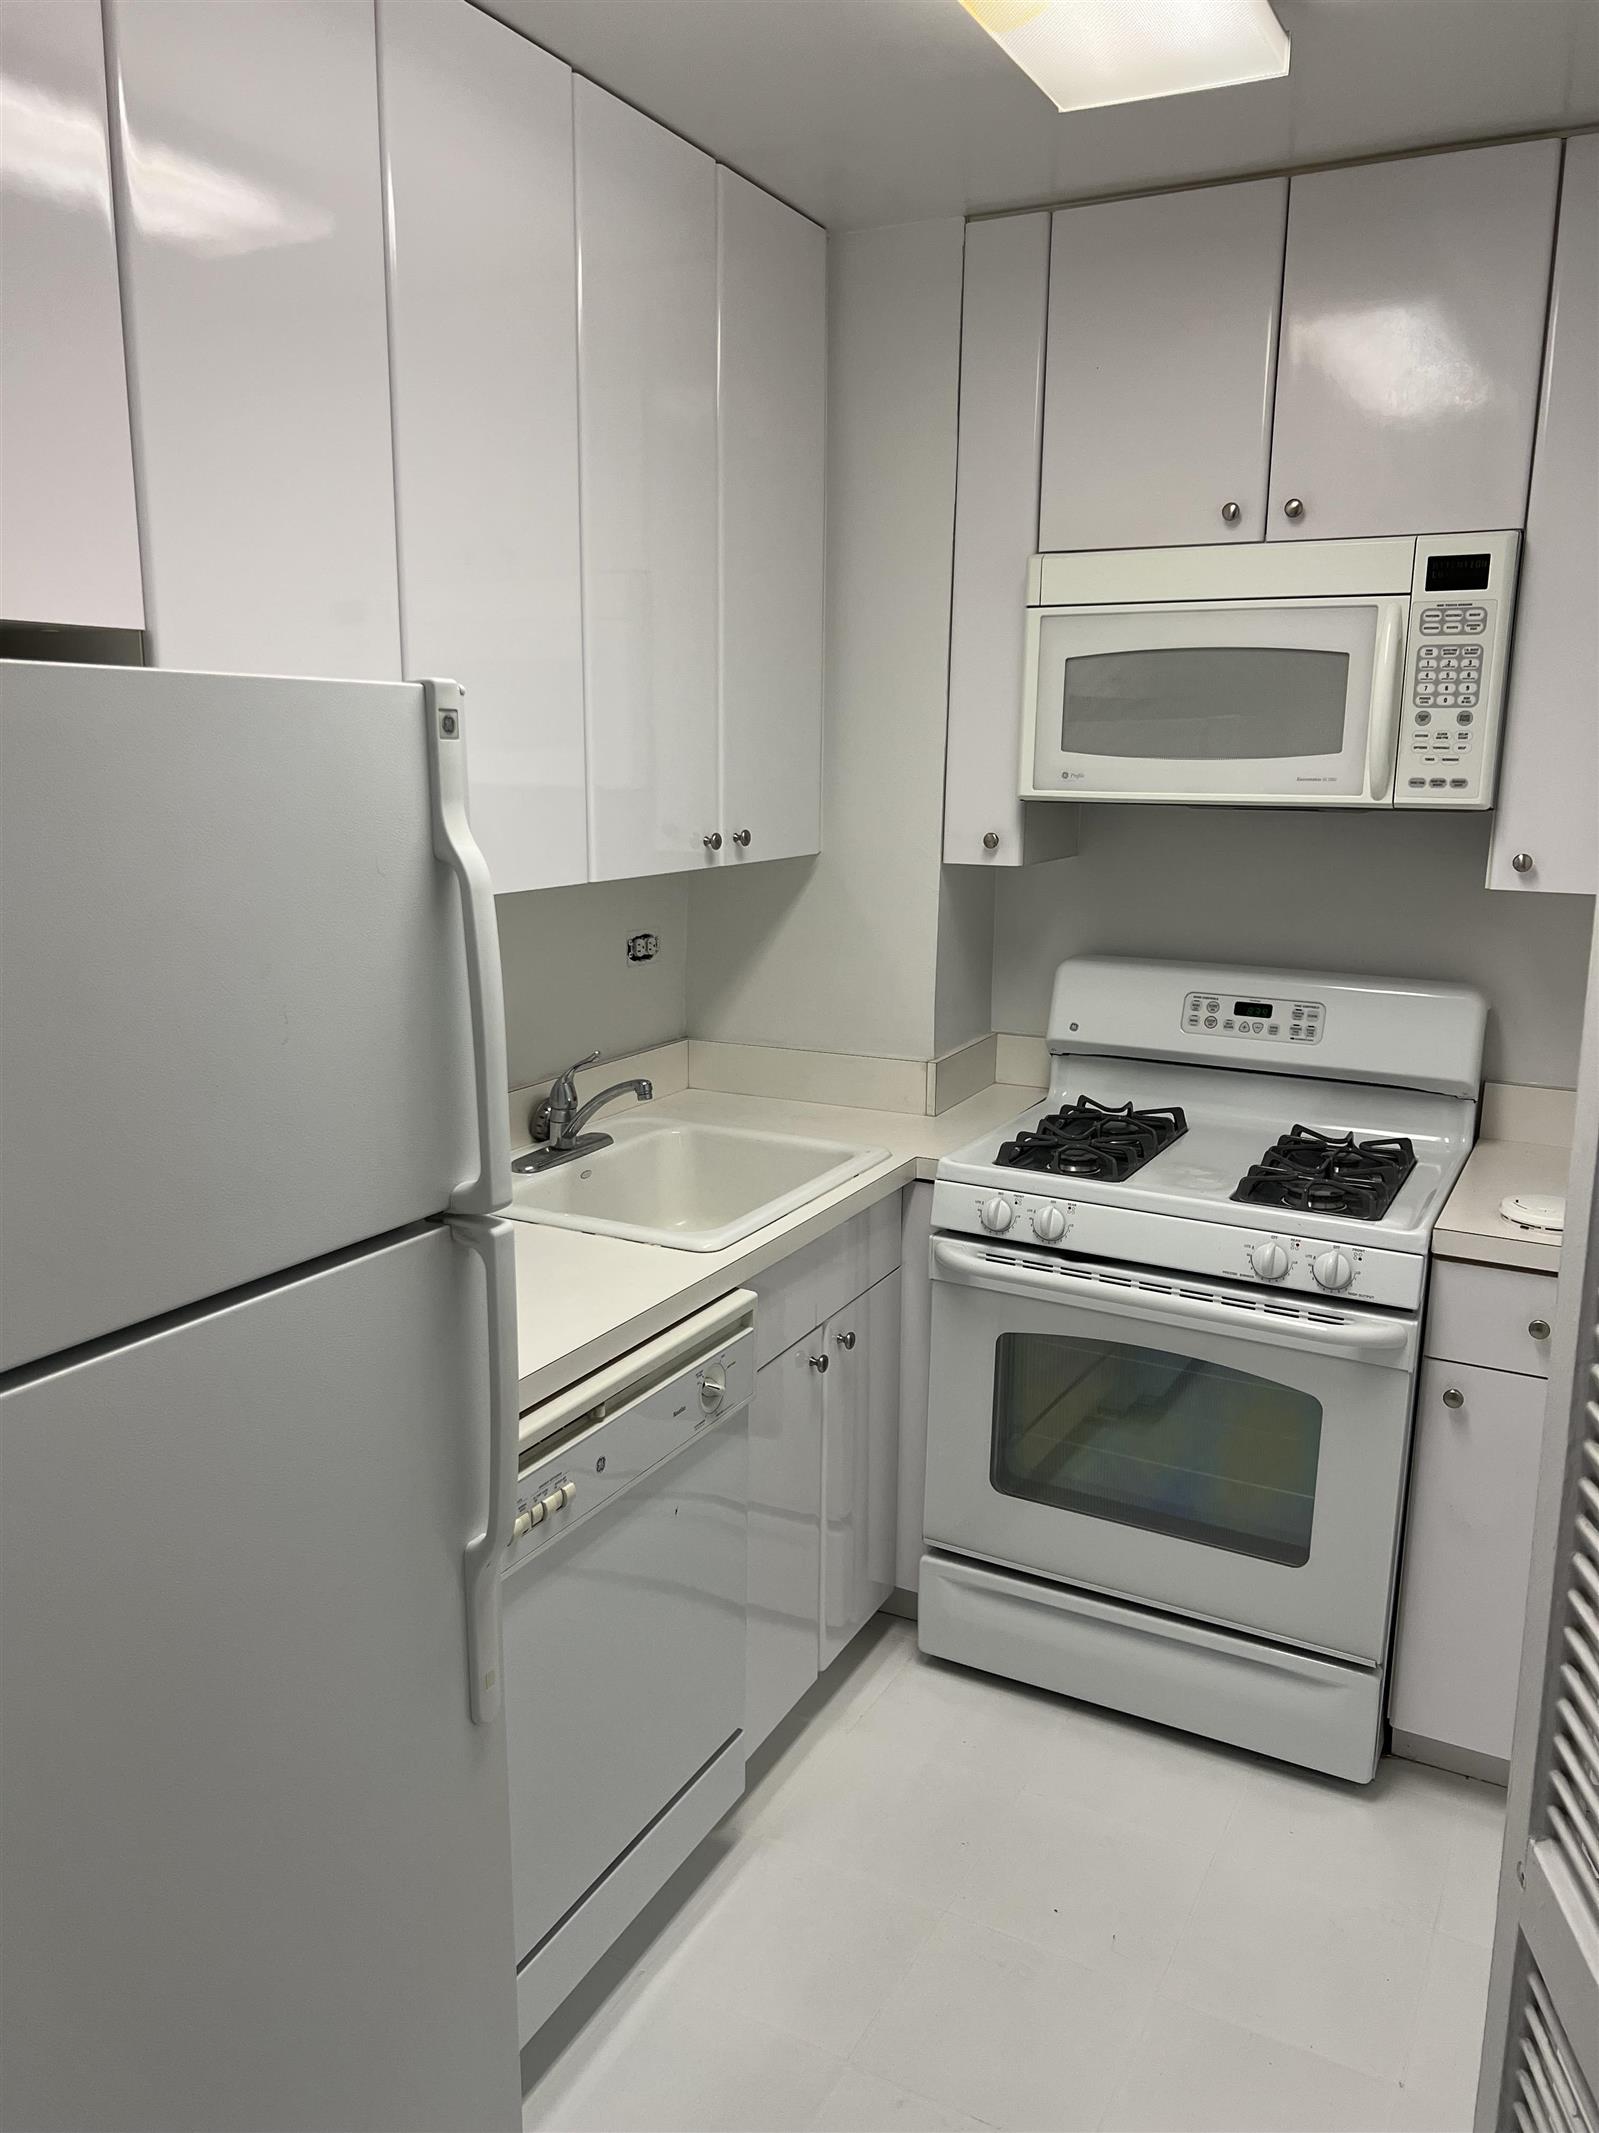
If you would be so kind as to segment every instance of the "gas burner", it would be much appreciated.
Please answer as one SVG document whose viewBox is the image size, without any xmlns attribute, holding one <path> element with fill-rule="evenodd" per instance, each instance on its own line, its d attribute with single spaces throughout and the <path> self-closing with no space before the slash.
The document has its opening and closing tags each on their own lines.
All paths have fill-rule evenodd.
<svg viewBox="0 0 1599 2133">
<path fill-rule="evenodd" d="M 1117 1107 L 1103 1105 L 1083 1094 L 1075 1102 L 1041 1118 L 1037 1127 L 1001 1144 L 996 1160 L 1000 1166 L 1070 1178 L 1125 1181 L 1186 1132 L 1186 1119 L 1180 1107 L 1136 1110 L 1130 1102 Z"/>
<path fill-rule="evenodd" d="M 1383 1218 L 1417 1161 L 1411 1140 L 1397 1136 L 1357 1142 L 1352 1133 L 1338 1137 L 1296 1124 L 1249 1171 L 1230 1196 L 1235 1201 L 1321 1215 L 1333 1214 L 1374 1222 Z"/>
</svg>

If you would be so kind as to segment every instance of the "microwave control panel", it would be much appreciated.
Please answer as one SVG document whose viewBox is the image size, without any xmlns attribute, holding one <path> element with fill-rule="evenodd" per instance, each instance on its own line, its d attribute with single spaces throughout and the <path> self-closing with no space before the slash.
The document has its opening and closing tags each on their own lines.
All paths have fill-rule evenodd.
<svg viewBox="0 0 1599 2133">
<path fill-rule="evenodd" d="M 1418 538 L 1410 604 L 1394 793 L 1394 805 L 1487 809 L 1493 803 L 1520 535 L 1507 532 Z"/>
</svg>

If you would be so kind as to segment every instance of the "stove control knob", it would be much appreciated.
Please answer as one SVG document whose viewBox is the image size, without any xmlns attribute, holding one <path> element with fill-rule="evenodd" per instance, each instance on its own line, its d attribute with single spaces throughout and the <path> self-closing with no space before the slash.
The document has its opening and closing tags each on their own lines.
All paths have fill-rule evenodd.
<svg viewBox="0 0 1599 2133">
<path fill-rule="evenodd" d="M 1049 1243 L 1057 1242 L 1064 1234 L 1066 1227 L 1065 1215 L 1060 1208 L 1047 1204 L 1033 1211 L 1032 1226 L 1035 1235 L 1042 1241 Z"/>
<path fill-rule="evenodd" d="M 1331 1250 L 1316 1257 L 1312 1269 L 1315 1279 L 1323 1288 L 1336 1291 L 1346 1288 L 1353 1278 L 1354 1268 L 1349 1256 L 1341 1250 Z"/>
<path fill-rule="evenodd" d="M 1290 1263 L 1289 1254 L 1280 1242 L 1269 1239 L 1251 1247 L 1249 1255 L 1252 1268 L 1259 1278 L 1269 1281 L 1281 1280 L 1289 1270 Z"/>
<path fill-rule="evenodd" d="M 1001 1195 L 996 1194 L 980 1203 L 979 1216 L 983 1226 L 991 1232 L 1002 1233 L 1011 1226 L 1014 1211 L 1010 1202 Z"/>
</svg>

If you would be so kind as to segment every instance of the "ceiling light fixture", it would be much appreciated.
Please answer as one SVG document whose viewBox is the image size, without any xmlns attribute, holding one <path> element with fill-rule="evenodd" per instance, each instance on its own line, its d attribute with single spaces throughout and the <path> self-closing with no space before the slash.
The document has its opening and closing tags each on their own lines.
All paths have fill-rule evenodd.
<svg viewBox="0 0 1599 2133">
<path fill-rule="evenodd" d="M 1062 112 L 1161 98 L 1287 75 L 1290 55 L 1289 39 L 1267 0 L 960 0 L 965 9 Z"/>
</svg>

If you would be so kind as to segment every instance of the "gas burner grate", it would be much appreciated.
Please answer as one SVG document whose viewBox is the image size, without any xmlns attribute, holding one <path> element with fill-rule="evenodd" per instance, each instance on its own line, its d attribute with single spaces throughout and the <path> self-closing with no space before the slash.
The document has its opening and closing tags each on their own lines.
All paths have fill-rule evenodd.
<svg viewBox="0 0 1599 2133">
<path fill-rule="evenodd" d="M 1339 1215 L 1372 1222 L 1383 1218 L 1416 1164 L 1414 1146 L 1408 1138 L 1394 1137 L 1357 1141 L 1352 1133 L 1336 1137 L 1297 1123 L 1252 1166 L 1230 1196 L 1233 1201 L 1306 1213 Z"/>
<path fill-rule="evenodd" d="M 1136 1110 L 1131 1103 L 1110 1107 L 1081 1094 L 1076 1101 L 1041 1119 L 1037 1127 L 1001 1144 L 996 1160 L 1000 1166 L 1073 1179 L 1125 1181 L 1186 1132 L 1186 1119 L 1181 1107 Z"/>
</svg>

